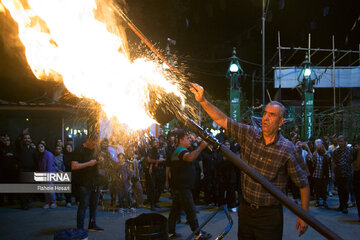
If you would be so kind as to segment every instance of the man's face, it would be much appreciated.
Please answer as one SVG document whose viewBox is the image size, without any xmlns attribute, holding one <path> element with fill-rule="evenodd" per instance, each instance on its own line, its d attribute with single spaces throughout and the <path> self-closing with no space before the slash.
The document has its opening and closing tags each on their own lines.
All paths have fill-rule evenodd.
<svg viewBox="0 0 360 240">
<path fill-rule="evenodd" d="M 63 145 L 63 143 L 61 139 L 58 139 L 56 143 L 56 145 L 62 147 Z"/>
<path fill-rule="evenodd" d="M 281 110 L 280 106 L 274 105 L 267 105 L 264 111 L 264 113 L 262 119 L 262 129 L 265 134 L 268 133 L 275 133 L 277 132 L 279 127 L 282 125 L 284 120 L 281 114 Z"/>
<path fill-rule="evenodd" d="M 4 139 L 4 142 L 5 146 L 8 146 L 6 147 L 10 146 L 10 142 L 11 144 L 10 139 L 10 138 L 6 136 Z"/>
<path fill-rule="evenodd" d="M 225 141 L 224 144 L 229 150 L 231 146 L 231 145 L 229 141 Z"/>
<path fill-rule="evenodd" d="M 346 142 L 344 138 L 338 138 L 337 141 L 338 144 L 341 149 L 344 149 L 346 146 Z"/>
<path fill-rule="evenodd" d="M 55 150 L 55 155 L 60 155 L 62 151 L 62 147 L 61 146 L 57 146 Z"/>
<path fill-rule="evenodd" d="M 25 135 L 23 136 L 23 140 L 25 144 L 26 145 L 30 145 L 31 141 L 31 139 L 30 135 Z"/>
<path fill-rule="evenodd" d="M 186 148 L 189 148 L 191 145 L 192 140 L 190 136 L 189 135 L 185 135 L 184 137 L 180 139 L 180 145 Z"/>
</svg>

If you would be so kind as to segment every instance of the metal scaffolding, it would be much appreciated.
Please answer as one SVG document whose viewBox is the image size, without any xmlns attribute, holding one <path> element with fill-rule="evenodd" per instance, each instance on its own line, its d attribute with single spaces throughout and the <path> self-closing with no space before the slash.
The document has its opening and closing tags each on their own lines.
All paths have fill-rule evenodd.
<svg viewBox="0 0 360 240">
<path fill-rule="evenodd" d="M 327 65 L 325 69 L 331 69 L 331 88 L 333 88 L 333 105 L 330 111 L 327 108 L 324 112 L 316 113 L 320 116 L 314 116 L 314 123 L 316 123 L 315 119 L 321 123 L 321 118 L 325 113 L 328 114 L 328 117 L 332 118 L 332 127 L 327 127 L 327 129 L 332 131 L 330 133 L 336 134 L 338 133 L 336 124 L 340 121 L 339 118 L 339 112 L 344 112 L 342 106 L 340 96 L 337 104 L 336 95 L 336 81 L 337 81 L 335 73 L 336 65 L 347 56 L 356 54 L 355 56 L 356 60 L 351 63 L 345 66 L 355 66 L 357 63 L 360 67 L 360 43 L 358 51 L 350 50 L 341 50 L 335 48 L 335 38 L 336 37 L 332 36 L 332 49 L 312 48 L 311 45 L 311 34 L 308 35 L 308 48 L 300 47 L 293 47 L 281 46 L 280 36 L 280 32 L 278 32 L 278 47 L 277 47 L 279 59 L 278 75 L 279 83 L 279 92 L 281 97 L 281 77 L 282 79 L 281 69 L 288 68 L 287 64 L 291 61 L 298 52 L 307 52 L 308 57 L 309 61 L 313 61 L 313 66 L 319 66 L 324 63 L 332 56 L 331 64 Z M 292 51 L 289 57 L 284 62 L 282 59 L 282 51 Z M 305 117 L 302 110 L 302 120 Z M 320 56 L 325 53 L 325 58 Z M 352 111 L 346 111 L 348 115 Z M 312 60 L 316 58 L 316 63 Z M 306 103 L 306 98 L 302 100 Z M 360 85 L 360 78 L 359 80 L 359 87 Z M 300 62 L 296 65 L 299 66 Z M 340 89 L 338 94 L 340 95 Z M 318 131 L 316 134 L 320 133 Z M 346 124 L 342 124 L 343 126 Z"/>
</svg>

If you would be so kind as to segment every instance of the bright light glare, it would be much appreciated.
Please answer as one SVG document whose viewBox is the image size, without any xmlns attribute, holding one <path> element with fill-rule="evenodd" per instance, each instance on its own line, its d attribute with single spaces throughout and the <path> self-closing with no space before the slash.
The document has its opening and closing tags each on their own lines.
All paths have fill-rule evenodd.
<svg viewBox="0 0 360 240">
<path fill-rule="evenodd" d="M 170 69 L 170 68 L 164 61 L 162 64 L 163 69 L 168 70 L 166 69 Z"/>
<path fill-rule="evenodd" d="M 230 72 L 234 72 L 232 73 L 237 72 L 239 71 L 239 67 L 236 65 L 238 64 L 232 63 L 230 67 Z"/>
<path fill-rule="evenodd" d="M 306 68 L 304 72 L 304 76 L 307 77 L 309 77 L 311 74 L 311 70 L 308 68 Z"/>
</svg>

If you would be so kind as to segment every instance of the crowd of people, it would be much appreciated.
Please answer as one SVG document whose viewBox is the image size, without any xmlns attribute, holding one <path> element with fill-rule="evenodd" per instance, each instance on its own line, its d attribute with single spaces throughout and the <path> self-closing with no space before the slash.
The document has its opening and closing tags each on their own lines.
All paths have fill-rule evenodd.
<svg viewBox="0 0 360 240">
<path fill-rule="evenodd" d="M 1 155 L 1 183 L 22 183 L 21 175 L 25 172 L 72 172 L 72 193 L 49 193 L 41 194 L 21 193 L 17 194 L 11 193 L 1 193 L 0 204 L 20 204 L 21 208 L 25 210 L 29 209 L 34 201 L 44 201 L 43 208 L 56 208 L 62 202 L 67 207 L 78 205 L 77 227 L 84 230 L 84 218 L 86 210 L 90 206 L 90 220 L 88 229 L 96 231 L 102 230 L 96 223 L 96 210 L 98 205 L 104 204 L 104 194 L 108 192 L 111 200 L 108 206 L 117 208 L 119 212 L 133 211 L 137 208 L 148 205 L 150 209 L 156 211 L 159 206 L 160 197 L 163 192 L 173 188 L 171 169 L 171 157 L 178 144 L 178 128 L 165 135 L 160 135 L 159 138 L 151 137 L 139 142 L 128 143 L 125 148 L 110 141 L 106 138 L 99 139 L 96 134 L 89 135 L 83 145 L 73 152 L 73 143 L 71 138 L 66 139 L 65 144 L 59 138 L 53 147 L 41 139 L 36 145 L 32 140 L 29 129 L 25 129 L 21 135 L 12 142 L 7 134 L 2 134 L 0 146 Z M 221 154 L 208 148 L 196 157 L 190 167 L 194 169 L 194 174 L 191 173 L 189 177 L 195 181 L 194 189 L 191 179 L 189 183 L 196 204 L 204 203 L 213 206 L 226 204 L 235 211 L 236 203 L 236 188 L 239 171 Z M 192 134 L 189 149 L 196 149 L 201 142 L 200 138 Z M 225 141 L 226 146 L 236 149 L 236 145 L 230 147 L 230 141 Z M 200 198 L 200 192 L 204 192 L 204 199 Z M 146 197 L 144 205 L 144 195 Z"/>
<path fill-rule="evenodd" d="M 36 144 L 32 140 L 29 129 L 25 129 L 19 137 L 15 139 L 12 144 L 9 136 L 5 133 L 1 135 L 0 149 L 1 165 L 0 169 L 1 183 L 21 183 L 24 181 L 24 177 L 23 173 L 30 172 L 70 172 L 71 168 L 69 164 L 69 155 L 72 151 L 72 141 L 70 138 L 66 140 L 65 148 L 61 139 L 60 139 L 54 144 L 54 148 L 49 149 L 49 147 L 43 139 Z M 42 200 L 46 203 L 42 206 L 45 208 L 57 208 L 56 201 L 61 201 L 66 199 L 67 206 L 71 207 L 71 194 L 63 194 L 47 193 L 43 195 L 32 194 L 30 193 L 23 194 L 3 193 L 0 198 L 0 203 L 3 205 L 6 199 L 9 204 L 16 204 L 15 200 L 19 200 L 21 207 L 26 211 L 30 206 L 33 199 Z"/>
<path fill-rule="evenodd" d="M 257 183 L 250 182 L 233 163 L 219 152 L 204 144 L 200 138 L 192 133 L 186 134 L 188 142 L 179 150 L 184 135 L 180 129 L 175 129 L 166 134 L 155 137 L 145 138 L 141 141 L 128 143 L 122 146 L 112 139 L 100 138 L 95 134 L 90 134 L 82 146 L 74 151 L 71 137 L 64 142 L 60 139 L 52 146 L 42 140 L 36 144 L 32 141 L 30 131 L 26 128 L 21 135 L 12 142 L 7 134 L 2 134 L 0 143 L 1 163 L 0 183 L 20 183 L 21 172 L 72 172 L 72 193 L 61 194 L 57 193 L 33 194 L 0 194 L 0 204 L 13 204 L 20 203 L 22 209 L 29 209 L 33 200 L 40 200 L 44 202 L 43 208 L 55 208 L 59 202 L 64 202 L 67 207 L 77 204 L 77 228 L 84 229 L 85 210 L 90 207 L 89 231 L 102 231 L 103 229 L 96 225 L 96 206 L 104 204 L 104 193 L 108 192 L 111 200 L 109 204 L 120 212 L 133 211 L 137 208 L 146 206 L 155 212 L 160 206 L 160 197 L 166 190 L 174 201 L 169 220 L 171 230 L 175 233 L 175 225 L 181 211 L 187 213 L 189 224 L 193 230 L 198 227 L 194 205 L 202 204 L 215 207 L 226 205 L 230 211 L 236 212 L 241 202 L 248 202 L 248 198 L 243 199 L 242 180 L 255 187 Z M 360 136 L 354 144 L 349 144 L 345 136 L 325 136 L 321 138 L 304 141 L 300 138 L 299 130 L 296 126 L 287 137 L 292 142 L 298 158 L 298 164 L 306 174 L 313 199 L 316 207 L 328 208 L 327 199 L 333 195 L 335 189 L 339 197 L 339 210 L 346 215 L 348 206 L 356 206 L 360 210 Z M 246 139 L 239 139 L 244 142 L 245 149 L 239 145 L 239 141 L 234 141 L 221 133 L 215 137 L 242 159 L 247 159 Z M 290 176 L 285 190 L 298 202 L 304 185 L 292 183 L 297 179 Z M 226 130 L 232 134 L 240 130 L 230 125 L 223 125 L 231 128 Z M 203 232 L 204 239 L 210 237 Z M 187 163 L 178 164 L 180 159 Z M 266 200 L 266 196 L 260 200 Z M 192 200 L 188 201 L 190 195 Z"/>
<path fill-rule="evenodd" d="M 354 144 L 348 143 L 346 136 L 342 135 L 325 136 L 317 139 L 311 138 L 307 141 L 303 141 L 299 136 L 299 131 L 297 126 L 290 133 L 289 137 L 296 146 L 299 151 L 309 170 L 309 179 L 311 195 L 314 197 L 316 207 L 322 206 L 328 209 L 327 198 L 333 196 L 333 190 L 336 190 L 339 197 L 339 205 L 338 210 L 346 214 L 349 212 L 346 208 L 355 206 L 360 207 L 359 203 L 360 193 L 359 184 L 360 156 L 359 152 L 360 144 L 360 135 Z M 298 196 L 297 189 L 292 186 L 291 181 L 289 184 L 295 200 Z M 360 210 L 359 215 L 360 218 Z"/>
</svg>

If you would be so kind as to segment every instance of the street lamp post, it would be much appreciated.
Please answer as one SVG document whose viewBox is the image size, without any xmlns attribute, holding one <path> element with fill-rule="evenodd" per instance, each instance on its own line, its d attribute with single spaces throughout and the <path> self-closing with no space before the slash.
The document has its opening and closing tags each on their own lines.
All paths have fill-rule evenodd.
<svg viewBox="0 0 360 240">
<path fill-rule="evenodd" d="M 239 82 L 239 78 L 242 73 L 243 75 L 243 71 L 236 56 L 236 49 L 234 46 L 232 54 L 232 56 L 230 59 L 230 63 L 226 76 L 230 81 L 230 117 L 238 122 L 240 122 L 241 118 L 240 117 L 240 93 L 241 91 Z"/>
<path fill-rule="evenodd" d="M 314 107 L 314 85 L 317 78 L 316 73 L 313 71 L 311 62 L 310 62 L 308 54 L 306 54 L 305 59 L 301 64 L 302 69 L 298 77 L 298 81 L 302 83 L 303 99 L 303 122 L 302 135 L 306 141 L 313 135 Z"/>
</svg>

